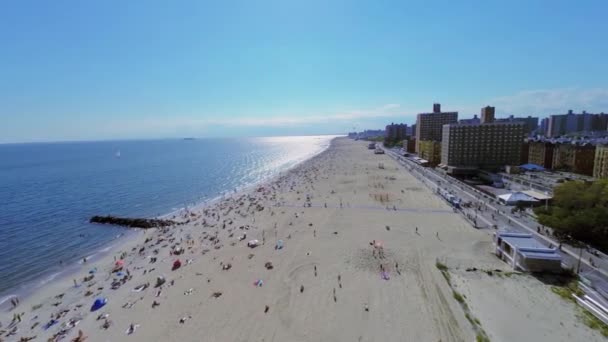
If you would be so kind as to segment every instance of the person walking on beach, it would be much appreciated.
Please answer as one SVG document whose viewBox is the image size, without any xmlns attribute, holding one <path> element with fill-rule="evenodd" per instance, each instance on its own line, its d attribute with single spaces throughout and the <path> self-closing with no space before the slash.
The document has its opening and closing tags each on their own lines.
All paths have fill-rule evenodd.
<svg viewBox="0 0 608 342">
<path fill-rule="evenodd" d="M 14 310 L 19 304 L 19 300 L 17 296 L 16 296 L 12 298 L 11 299 L 11 303 L 13 307 Z"/>
</svg>

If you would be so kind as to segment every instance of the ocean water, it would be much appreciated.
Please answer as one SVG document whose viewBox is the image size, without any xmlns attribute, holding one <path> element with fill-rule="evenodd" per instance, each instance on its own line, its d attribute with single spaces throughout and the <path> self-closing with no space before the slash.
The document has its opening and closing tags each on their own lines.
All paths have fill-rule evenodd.
<svg viewBox="0 0 608 342">
<path fill-rule="evenodd" d="M 146 217 L 160 216 L 216 198 L 222 193 L 254 184 L 277 174 L 321 152 L 329 146 L 332 136 L 306 136 L 302 137 L 285 137 L 221 139 L 79 142 L 0 145 L 0 261 L 0 300 L 11 294 L 41 286 L 84 257 L 89 257 L 101 251 L 126 232 L 125 228 L 87 223 L 90 216 L 110 214 L 121 216 Z"/>
</svg>

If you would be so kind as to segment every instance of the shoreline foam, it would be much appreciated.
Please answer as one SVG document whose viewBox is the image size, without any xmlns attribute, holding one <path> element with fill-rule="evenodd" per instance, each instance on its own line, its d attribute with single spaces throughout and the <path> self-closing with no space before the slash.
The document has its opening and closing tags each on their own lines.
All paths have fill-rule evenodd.
<svg viewBox="0 0 608 342">
<path fill-rule="evenodd" d="M 29 298 L 42 288 L 56 282 L 62 282 L 74 276 L 77 272 L 81 271 L 83 258 L 87 258 L 87 264 L 90 265 L 100 261 L 107 255 L 120 249 L 137 238 L 139 229 L 125 228 L 125 231 L 117 236 L 106 244 L 99 247 L 99 249 L 85 255 L 78 256 L 74 261 L 53 272 L 42 274 L 37 278 L 22 284 L 19 284 L 0 293 L 0 310 L 6 310 L 11 298 L 17 297 L 21 300 Z M 197 211 L 213 205 L 224 199 L 250 192 L 256 187 L 273 182 L 284 173 L 292 170 L 327 151 L 337 137 L 333 137 L 328 141 L 327 145 L 303 159 L 294 162 L 294 164 L 277 173 L 243 185 L 236 188 L 236 192 L 228 190 L 223 192 L 212 198 L 204 200 L 190 207 L 181 208 L 159 216 L 153 217 L 161 219 L 166 218 L 176 217 L 187 211 Z"/>
</svg>

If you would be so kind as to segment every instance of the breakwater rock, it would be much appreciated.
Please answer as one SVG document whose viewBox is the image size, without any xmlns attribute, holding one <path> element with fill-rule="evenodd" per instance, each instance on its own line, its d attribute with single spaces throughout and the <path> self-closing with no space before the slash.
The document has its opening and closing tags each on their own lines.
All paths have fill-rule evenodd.
<svg viewBox="0 0 608 342">
<path fill-rule="evenodd" d="M 180 223 L 170 220 L 155 219 L 137 218 L 128 218 L 118 217 L 107 215 L 109 216 L 93 216 L 90 220 L 91 223 L 109 224 L 129 227 L 134 228 L 141 228 L 145 229 L 152 228 L 165 227 L 179 224 Z"/>
</svg>

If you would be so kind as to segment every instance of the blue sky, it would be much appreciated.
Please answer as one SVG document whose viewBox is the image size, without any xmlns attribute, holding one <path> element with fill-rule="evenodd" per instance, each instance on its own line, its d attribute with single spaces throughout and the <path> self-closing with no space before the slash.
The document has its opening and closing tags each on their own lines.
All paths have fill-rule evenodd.
<svg viewBox="0 0 608 342">
<path fill-rule="evenodd" d="M 37 1 L 19 0 L 0 3 L 0 142 L 142 138 L 341 133 L 357 128 L 379 128 L 392 121 L 413 123 L 417 112 L 429 111 L 436 100 L 447 110 L 459 110 L 461 119 L 476 114 L 483 105 L 496 105 L 499 115 L 545 115 L 570 109 L 608 112 L 608 52 L 607 1 L 315 1 L 113 1 Z"/>
</svg>

